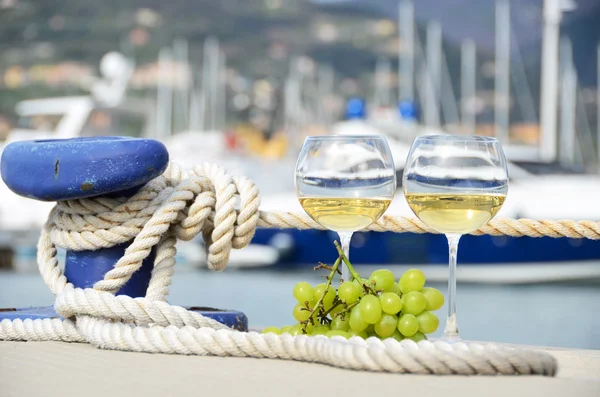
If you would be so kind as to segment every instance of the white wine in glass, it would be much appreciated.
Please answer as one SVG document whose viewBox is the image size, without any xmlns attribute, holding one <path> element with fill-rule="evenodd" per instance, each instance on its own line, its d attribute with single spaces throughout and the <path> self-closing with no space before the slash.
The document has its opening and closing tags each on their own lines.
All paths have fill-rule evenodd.
<svg viewBox="0 0 600 397">
<path fill-rule="evenodd" d="M 396 175 L 392 155 L 386 138 L 381 135 L 328 135 L 307 137 L 300 152 L 296 167 L 295 183 L 298 199 L 305 212 L 314 220 L 324 227 L 338 233 L 344 254 L 349 258 L 349 248 L 351 239 L 354 232 L 365 228 L 380 218 L 389 206 L 395 194 L 396 186 Z M 349 272 L 345 264 L 342 268 L 342 279 L 350 280 Z"/>
<path fill-rule="evenodd" d="M 444 333 L 444 339 L 455 340 L 460 339 L 456 316 L 456 273 L 458 244 L 462 235 L 473 232 L 488 223 L 500 210 L 505 200 L 508 189 L 508 179 L 507 163 L 501 145 L 495 137 L 435 135 L 416 137 L 409 153 L 403 177 L 403 190 L 408 204 L 417 217 L 424 223 L 438 232 L 446 235 L 449 248 L 448 316 Z"/>
</svg>

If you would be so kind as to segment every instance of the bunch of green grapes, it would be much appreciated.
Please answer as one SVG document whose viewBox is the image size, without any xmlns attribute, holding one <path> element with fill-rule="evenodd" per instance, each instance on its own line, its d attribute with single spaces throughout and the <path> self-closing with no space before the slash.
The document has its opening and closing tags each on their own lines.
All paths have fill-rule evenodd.
<svg viewBox="0 0 600 397">
<path fill-rule="evenodd" d="M 328 278 L 328 282 L 313 286 L 306 282 L 299 282 L 294 286 L 293 293 L 297 303 L 293 310 L 293 316 L 298 323 L 280 328 L 270 327 L 264 329 L 263 333 L 273 332 L 277 334 L 288 333 L 294 335 L 306 334 L 310 335 L 341 336 L 348 338 L 358 336 L 363 338 L 376 337 L 381 339 L 392 338 L 399 340 L 408 338 L 417 341 L 427 339 L 426 335 L 435 332 L 439 325 L 439 318 L 433 313 L 444 305 L 444 296 L 439 290 L 425 286 L 425 275 L 420 270 L 412 269 L 404 272 L 397 283 L 392 272 L 386 269 L 380 269 L 373 272 L 368 279 L 362 278 L 344 282 L 336 289 L 331 284 L 332 279 Z"/>
</svg>

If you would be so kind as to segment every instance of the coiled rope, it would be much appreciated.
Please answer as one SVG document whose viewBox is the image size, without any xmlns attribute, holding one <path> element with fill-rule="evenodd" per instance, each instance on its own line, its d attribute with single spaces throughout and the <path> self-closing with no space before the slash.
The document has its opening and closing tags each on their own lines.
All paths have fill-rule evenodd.
<svg viewBox="0 0 600 397">
<path fill-rule="evenodd" d="M 233 177 L 215 164 L 202 164 L 185 171 L 172 162 L 164 174 L 150 182 L 132 197 L 119 199 L 103 197 L 59 202 L 52 210 L 42 231 L 37 248 L 37 261 L 41 275 L 56 298 L 54 308 L 64 319 L 8 320 L 0 321 L 0 340 L 56 341 L 89 343 L 99 348 L 140 352 L 270 358 L 321 363 L 349 369 L 401 373 L 446 374 L 536 374 L 554 376 L 558 365 L 551 354 L 528 349 L 516 349 L 501 345 L 437 341 L 386 340 L 316 336 L 263 334 L 233 330 L 214 320 L 166 302 L 174 269 L 177 239 L 189 241 L 201 232 L 207 247 L 209 268 L 216 271 L 224 270 L 232 249 L 241 249 L 250 243 L 257 227 L 274 228 L 323 229 L 305 214 L 260 211 L 258 188 L 246 177 Z M 78 251 L 106 248 L 126 242 L 132 242 L 112 269 L 90 289 L 75 288 L 66 278 L 58 266 L 57 247 Z M 537 237 L 545 236 L 600 239 L 600 223 L 586 221 L 543 221 L 498 219 L 472 234 L 482 234 Z M 146 297 L 138 298 L 115 294 L 141 266 L 154 247 L 157 252 Z M 385 216 L 366 230 L 421 233 L 435 232 L 416 219 Z"/>
</svg>

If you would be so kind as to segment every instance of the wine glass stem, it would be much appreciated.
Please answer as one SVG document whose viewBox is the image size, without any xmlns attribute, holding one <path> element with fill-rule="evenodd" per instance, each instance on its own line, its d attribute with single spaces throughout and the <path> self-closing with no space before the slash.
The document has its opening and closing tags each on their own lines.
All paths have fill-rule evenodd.
<svg viewBox="0 0 600 397">
<path fill-rule="evenodd" d="M 444 333 L 444 339 L 455 339 L 459 338 L 459 334 L 456 316 L 456 278 L 457 256 L 458 246 L 461 235 L 459 234 L 447 234 L 446 236 L 448 241 L 449 249 L 449 268 L 448 291 L 448 316 Z"/>
<path fill-rule="evenodd" d="M 353 232 L 338 232 L 343 252 L 346 257 L 350 261 L 349 253 L 350 243 L 351 239 L 353 235 Z M 342 270 L 342 279 L 345 281 L 351 281 L 351 275 L 349 269 L 343 262 L 341 266 Z"/>
</svg>

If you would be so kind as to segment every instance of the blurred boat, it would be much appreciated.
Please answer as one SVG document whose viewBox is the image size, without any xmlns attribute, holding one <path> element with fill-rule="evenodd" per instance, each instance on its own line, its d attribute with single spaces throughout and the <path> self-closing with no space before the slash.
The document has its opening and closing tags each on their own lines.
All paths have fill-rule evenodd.
<svg viewBox="0 0 600 397">
<path fill-rule="evenodd" d="M 219 163 L 233 174 L 246 175 L 255 181 L 261 190 L 262 209 L 302 212 L 293 188 L 293 177 L 296 153 L 288 147 L 294 137 L 279 135 L 267 142 L 261 134 L 246 128 L 228 133 L 217 129 L 180 131 L 176 133 L 160 134 L 156 130 L 162 125 L 156 112 L 159 103 L 126 97 L 126 87 L 131 67 L 124 59 L 113 54 L 103 60 L 105 79 L 95 82 L 88 96 L 25 100 L 18 105 L 19 126 L 9 134 L 6 142 L 25 139 L 63 139 L 83 136 L 124 135 L 158 138 L 165 143 L 173 160 L 186 167 L 204 161 Z M 510 163 L 509 172 L 511 179 L 508 197 L 498 217 L 542 219 L 581 219 L 600 220 L 600 209 L 596 204 L 600 198 L 600 179 L 595 175 L 573 172 L 552 164 L 534 162 L 526 164 Z M 521 238 L 482 236 L 463 236 L 458 254 L 461 265 L 480 265 L 560 263 L 582 263 L 600 260 L 600 242 L 585 239 Z M 333 232 L 259 229 L 249 248 L 233 253 L 229 267 L 247 268 L 273 266 L 285 269 L 297 266 L 313 265 L 320 261 L 333 260 L 336 255 L 332 242 L 338 236 Z M 418 124 L 416 115 L 404 104 L 396 111 L 379 113 L 377 117 L 368 117 L 363 104 L 351 100 L 346 120 L 336 123 L 325 133 L 349 135 L 366 134 L 384 134 L 388 139 L 394 159 L 399 191 L 386 214 L 414 217 L 403 197 L 401 183 L 405 161 L 412 142 L 416 136 L 446 133 Z M 446 264 L 448 255 L 446 239 L 443 235 L 402 233 L 356 232 L 352 242 L 351 260 L 358 266 L 431 265 Z M 2 182 L 0 188 L 4 198 L 0 206 L 0 244 L 10 247 L 33 244 L 53 204 L 25 200 L 11 192 Z M 204 250 L 201 239 L 196 239 L 195 248 L 183 249 L 179 256 L 195 267 L 206 265 L 199 253 Z"/>
<path fill-rule="evenodd" d="M 157 130 L 160 126 L 156 109 L 158 105 L 152 100 L 132 98 L 125 94 L 132 67 L 128 60 L 118 53 L 108 53 L 101 61 L 100 70 L 104 77 L 90 84 L 90 95 L 30 99 L 19 102 L 15 110 L 18 116 L 17 126 L 7 136 L 0 149 L 12 142 L 26 140 L 63 139 L 117 135 L 160 139 L 168 149 L 172 160 L 186 167 L 202 162 L 215 162 L 232 173 L 252 176 L 273 175 L 264 172 L 267 167 L 272 168 L 269 164 L 253 161 L 235 152 L 236 144 L 233 136 L 222 131 L 182 131 L 175 134 L 159 134 Z M 1 180 L 0 193 L 3 198 L 0 202 L 0 255 L 8 257 L 1 259 L 22 271 L 35 268 L 35 247 L 41 229 L 55 203 L 30 200 L 14 194 Z M 229 266 L 242 268 L 272 265 L 278 261 L 279 250 L 265 245 L 258 245 L 232 254 Z M 205 266 L 205 259 L 188 245 L 180 254 L 181 259 L 196 267 Z M 202 242 L 199 238 L 195 243 L 196 247 L 202 247 Z"/>
<path fill-rule="evenodd" d="M 564 219 L 600 221 L 600 179 L 599 175 L 576 172 L 550 163 L 528 163 L 526 168 L 514 162 L 509 162 L 510 185 L 506 201 L 497 217 L 508 218 L 526 218 L 538 220 L 559 220 Z M 578 263 L 590 268 L 584 274 L 600 277 L 600 241 L 581 239 L 543 237 L 539 238 L 520 237 L 462 236 L 457 258 L 461 265 L 477 265 L 488 266 L 505 264 L 522 265 L 545 265 L 570 263 L 573 267 Z M 380 232 L 356 232 L 352 239 L 351 261 L 357 265 L 372 265 L 389 267 L 393 265 L 446 265 L 448 260 L 448 247 L 445 235 Z M 440 134 L 444 132 L 424 128 L 410 120 L 405 122 L 399 118 L 394 124 L 388 120 L 384 123 L 370 120 L 361 112 L 332 127 L 333 133 L 350 135 L 373 134 L 382 134 L 387 137 L 393 154 L 396 168 L 398 191 L 386 215 L 414 217 L 403 196 L 401 183 L 405 161 L 414 137 L 421 135 Z M 262 229 L 257 231 L 253 243 L 282 247 L 274 242 L 287 241 L 278 265 L 288 267 L 314 265 L 319 261 L 333 261 L 337 255 L 332 243 L 338 237 L 335 232 L 311 230 L 307 231 Z M 303 212 L 294 191 L 262 197 L 262 209 L 269 210 Z"/>
<path fill-rule="evenodd" d="M 100 70 L 103 76 L 89 83 L 90 95 L 30 99 L 19 102 L 15 108 L 18 118 L 16 128 L 10 131 L 2 145 L 0 150 L 12 142 L 25 140 L 66 139 L 71 138 L 116 135 L 139 136 L 148 136 L 153 125 L 153 114 L 151 104 L 143 100 L 125 97 L 127 84 L 131 75 L 132 65 L 120 53 L 110 52 L 103 57 L 100 64 Z M 25 246 L 36 240 L 50 210 L 54 204 L 25 199 L 13 193 L 2 180 L 0 184 L 0 193 L 4 199 L 0 202 L 0 245 L 11 247 Z"/>
</svg>

